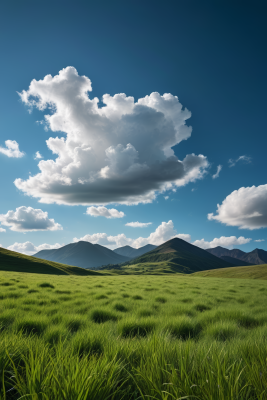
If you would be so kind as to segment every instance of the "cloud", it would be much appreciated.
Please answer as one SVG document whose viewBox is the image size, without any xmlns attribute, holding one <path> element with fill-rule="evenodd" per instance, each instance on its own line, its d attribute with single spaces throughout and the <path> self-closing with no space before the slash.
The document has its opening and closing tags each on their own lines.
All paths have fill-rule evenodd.
<svg viewBox="0 0 267 400">
<path fill-rule="evenodd" d="M 0 232 L 6 232 L 6 229 L 0 227 Z"/>
<path fill-rule="evenodd" d="M 199 247 L 203 249 L 207 249 L 212 248 L 219 246 L 229 248 L 231 248 L 236 245 L 242 245 L 248 243 L 253 239 L 249 238 L 246 238 L 242 236 L 238 238 L 236 236 L 232 236 L 228 237 L 223 236 L 219 238 L 215 238 L 211 241 L 210 242 L 203 239 L 194 241 L 192 244 Z"/>
<path fill-rule="evenodd" d="M 125 216 L 124 212 L 121 212 L 113 208 L 111 209 L 107 209 L 107 208 L 103 206 L 95 207 L 92 206 L 87 208 L 86 214 L 96 217 L 101 216 L 110 219 L 118 218 L 122 218 Z"/>
<path fill-rule="evenodd" d="M 230 226 L 237 226 L 241 229 L 247 229 L 252 230 L 267 227 L 267 184 L 265 185 L 248 187 L 244 187 L 234 191 L 223 200 L 222 204 L 217 206 L 217 216 L 212 213 L 208 214 L 208 220 L 215 220 Z"/>
<path fill-rule="evenodd" d="M 164 196 L 164 199 L 167 200 L 169 199 L 169 196 Z"/>
<path fill-rule="evenodd" d="M 148 203 L 153 201 L 158 193 L 187 184 L 203 178 L 209 165 L 206 157 L 202 155 L 189 154 L 182 160 L 177 160 L 172 147 L 189 138 L 193 129 L 185 124 L 191 113 L 182 106 L 177 97 L 170 94 L 161 95 L 156 92 L 135 101 L 133 97 L 128 97 L 123 93 L 113 95 L 103 94 L 101 107 L 98 98 L 89 99 L 88 93 L 92 91 L 91 80 L 85 76 L 79 76 L 74 67 L 67 67 L 54 76 L 48 75 L 42 80 L 32 80 L 28 90 L 20 92 L 21 100 L 31 109 L 35 107 L 42 111 L 49 109 L 49 113 L 44 116 L 44 122 L 51 131 L 66 135 L 61 137 L 50 137 L 46 142 L 49 149 L 56 155 L 56 159 L 41 160 L 38 165 L 40 173 L 25 180 L 16 178 L 15 185 L 26 194 L 38 198 L 44 203 L 95 205 L 104 205 L 112 203 L 129 204 Z"/>
<path fill-rule="evenodd" d="M 47 244 L 42 244 L 38 246 L 36 246 L 32 243 L 28 241 L 27 242 L 21 243 L 16 242 L 12 245 L 8 246 L 7 249 L 10 250 L 18 252 L 23 254 L 32 255 L 42 250 L 57 249 L 65 245 L 57 243 L 53 245 Z"/>
<path fill-rule="evenodd" d="M 191 235 L 189 234 L 178 233 L 174 228 L 173 222 L 171 220 L 167 222 L 163 222 L 147 237 L 140 237 L 136 239 L 128 238 L 125 234 L 121 234 L 114 236 L 108 235 L 105 233 L 88 234 L 80 238 L 74 238 L 73 241 L 76 242 L 81 240 L 83 241 L 87 241 L 94 244 L 99 244 L 111 248 L 115 248 L 127 245 L 137 248 L 141 247 L 147 244 L 153 244 L 158 246 L 169 240 L 177 237 L 191 243 Z M 253 239 L 249 238 L 246 238 L 242 236 L 238 238 L 236 236 L 226 237 L 223 236 L 219 238 L 215 238 L 210 242 L 203 239 L 194 241 L 192 244 L 201 248 L 206 249 L 220 246 L 230 248 L 236 245 L 240 245 L 248 243 Z"/>
<path fill-rule="evenodd" d="M 0 221 L 2 225 L 10 227 L 10 230 L 19 232 L 40 231 L 48 230 L 51 231 L 59 230 L 63 229 L 61 225 L 57 223 L 55 223 L 54 219 L 48 219 L 48 213 L 43 211 L 40 209 L 34 209 L 30 207 L 21 206 L 21 207 L 16 208 L 16 211 L 11 210 L 6 213 L 8 214 L 0 214 Z"/>
<path fill-rule="evenodd" d="M 235 166 L 237 162 L 242 161 L 245 163 L 251 163 L 252 158 L 248 156 L 244 155 L 242 156 L 241 156 L 236 159 L 229 159 L 228 164 L 229 162 L 229 167 L 233 167 Z"/>
<path fill-rule="evenodd" d="M 43 157 L 38 150 L 35 154 L 35 155 L 34 159 L 37 160 L 38 159 L 42 159 Z"/>
<path fill-rule="evenodd" d="M 126 223 L 125 226 L 127 226 L 135 228 L 142 228 L 147 227 L 153 223 L 151 222 L 146 223 L 136 222 L 128 222 L 130 223 Z"/>
<path fill-rule="evenodd" d="M 258 240 L 254 240 L 254 242 L 262 242 L 266 240 L 264 239 L 256 239 Z"/>
<path fill-rule="evenodd" d="M 101 245 L 106 246 L 113 248 L 129 245 L 135 248 L 139 248 L 147 244 L 153 244 L 157 246 L 175 237 L 177 237 L 190 242 L 191 240 L 191 236 L 187 234 L 177 234 L 177 232 L 174 228 L 173 222 L 171 220 L 167 222 L 162 222 L 162 224 L 157 227 L 155 231 L 151 233 L 148 237 L 140 237 L 136 239 L 127 238 L 125 234 L 121 234 L 114 236 L 109 236 L 105 233 L 96 233 L 92 235 L 88 234 L 80 238 L 74 238 L 73 241 L 76 242 L 81 240 L 96 244 L 96 243 Z"/>
<path fill-rule="evenodd" d="M 0 146 L 0 153 L 4 154 L 9 157 L 12 158 L 19 158 L 23 156 L 24 156 L 25 153 L 20 151 L 19 148 L 19 144 L 15 141 L 10 140 L 6 140 L 5 142 L 6 148 Z"/>
<path fill-rule="evenodd" d="M 217 168 L 217 172 L 213 175 L 212 176 L 213 179 L 215 179 L 219 177 L 219 174 L 222 169 L 222 165 L 218 165 Z"/>
</svg>

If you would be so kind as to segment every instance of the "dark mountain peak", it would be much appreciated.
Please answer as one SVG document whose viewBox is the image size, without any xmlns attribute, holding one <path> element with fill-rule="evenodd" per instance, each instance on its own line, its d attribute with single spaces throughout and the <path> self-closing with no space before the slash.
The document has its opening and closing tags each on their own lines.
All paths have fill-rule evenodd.
<svg viewBox="0 0 267 400">
<path fill-rule="evenodd" d="M 132 259 L 140 256 L 156 248 L 156 246 L 149 244 L 146 245 L 137 249 L 134 248 L 128 245 L 115 249 L 114 252 L 123 256 L 129 257 Z"/>
</svg>

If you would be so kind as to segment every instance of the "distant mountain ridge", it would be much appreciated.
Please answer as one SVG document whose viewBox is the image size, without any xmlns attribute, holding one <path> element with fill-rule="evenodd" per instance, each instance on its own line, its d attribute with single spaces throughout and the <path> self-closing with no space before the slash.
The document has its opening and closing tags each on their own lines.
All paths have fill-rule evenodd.
<svg viewBox="0 0 267 400">
<path fill-rule="evenodd" d="M 135 258 L 141 256 L 146 253 L 151 251 L 155 249 L 157 246 L 149 244 L 146 245 L 137 249 L 127 245 L 113 250 L 114 252 L 123 256 L 131 258 Z"/>
<path fill-rule="evenodd" d="M 43 250 L 35 254 L 34 257 L 75 266 L 87 269 L 94 269 L 99 267 L 103 265 L 123 263 L 131 259 L 129 257 L 125 257 L 119 254 L 117 254 L 111 250 L 105 247 L 98 244 L 93 244 L 89 242 L 80 241 L 78 242 L 69 244 L 58 249 L 47 250 Z"/>
<path fill-rule="evenodd" d="M 155 249 L 120 266 L 120 270 L 131 268 L 131 265 L 138 265 L 138 268 L 144 266 L 157 269 L 159 265 L 161 269 L 166 267 L 170 272 L 193 273 L 193 272 L 219 268 L 227 268 L 233 265 L 213 255 L 198 247 L 178 238 L 174 238 L 159 246 Z"/>
<path fill-rule="evenodd" d="M 243 265 L 257 265 L 266 264 L 267 262 L 267 251 L 260 249 L 256 249 L 248 253 L 242 251 L 238 249 L 235 249 L 229 250 L 220 246 L 211 249 L 207 249 L 206 251 L 222 259 L 224 257 L 230 257 L 244 262 L 247 264 L 242 264 Z M 240 264 L 236 264 L 236 265 L 240 265 Z"/>
</svg>

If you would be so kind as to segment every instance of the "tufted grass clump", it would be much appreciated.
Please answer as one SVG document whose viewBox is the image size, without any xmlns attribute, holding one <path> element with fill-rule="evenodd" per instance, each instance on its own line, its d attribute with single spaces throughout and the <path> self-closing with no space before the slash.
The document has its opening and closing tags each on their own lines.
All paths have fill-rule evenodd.
<svg viewBox="0 0 267 400">
<path fill-rule="evenodd" d="M 123 312 L 127 312 L 128 311 L 127 307 L 126 307 L 121 303 L 115 303 L 114 305 L 114 309 L 117 311 Z"/>
<path fill-rule="evenodd" d="M 155 321 L 148 320 L 150 319 L 144 320 L 127 319 L 119 322 L 118 327 L 118 331 L 121 336 L 125 338 L 130 337 L 145 337 L 155 329 L 156 325 Z"/>
<path fill-rule="evenodd" d="M 109 321 L 117 321 L 118 317 L 117 315 L 113 313 L 108 310 L 102 309 L 96 309 L 92 311 L 91 315 L 91 319 L 96 323 L 103 323 Z"/>
<path fill-rule="evenodd" d="M 167 332 L 178 339 L 184 340 L 196 338 L 198 337 L 202 329 L 202 328 L 199 322 L 190 318 L 185 316 L 180 316 L 182 317 L 177 317 L 173 319 L 165 324 L 164 331 Z"/>
<path fill-rule="evenodd" d="M 43 288 L 50 288 L 54 289 L 55 288 L 53 284 L 52 286 L 52 284 L 47 282 L 43 282 L 43 283 L 38 284 L 38 287 Z"/>
</svg>

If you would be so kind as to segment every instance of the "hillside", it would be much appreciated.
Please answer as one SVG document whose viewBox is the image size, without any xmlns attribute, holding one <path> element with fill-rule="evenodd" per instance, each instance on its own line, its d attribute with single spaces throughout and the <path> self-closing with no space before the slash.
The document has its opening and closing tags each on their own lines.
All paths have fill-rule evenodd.
<svg viewBox="0 0 267 400">
<path fill-rule="evenodd" d="M 113 250 L 114 252 L 123 256 L 131 258 L 135 258 L 141 256 L 146 253 L 151 251 L 153 250 L 158 246 L 156 246 L 149 244 L 137 249 L 136 249 L 130 246 L 124 246 Z"/>
<path fill-rule="evenodd" d="M 128 273 L 138 273 L 141 271 L 148 273 L 154 273 L 157 269 L 159 273 L 185 273 L 187 274 L 203 270 L 229 267 L 232 265 L 227 262 L 183 240 L 178 238 L 175 238 L 168 241 L 150 252 L 116 268 L 117 273 L 121 273 L 124 271 Z"/>
<path fill-rule="evenodd" d="M 220 278 L 227 278 L 250 279 L 256 279 L 267 280 L 267 264 L 262 264 L 264 265 L 245 266 L 220 269 L 205 271 L 197 272 L 192 275 L 196 277 L 199 276 L 203 277 Z"/>
<path fill-rule="evenodd" d="M 35 257 L 25 255 L 2 248 L 0 248 L 0 271 L 11 271 L 18 272 L 37 273 L 42 274 L 65 275 L 98 275 L 98 273 L 93 271 L 88 271 L 74 266 L 66 265 L 54 262 L 39 259 Z"/>
<path fill-rule="evenodd" d="M 234 266 L 245 266 L 254 265 L 252 264 L 233 257 L 227 256 L 221 256 L 220 258 L 225 261 L 228 262 Z"/>
<path fill-rule="evenodd" d="M 35 258 L 36 257 L 47 260 L 66 264 L 70 265 L 74 265 L 78 267 L 88 269 L 92 269 L 108 264 L 115 264 L 127 262 L 129 258 L 115 253 L 111 250 L 103 246 L 96 244 L 92 244 L 88 242 L 82 241 L 78 242 L 69 244 L 58 249 L 48 250 L 43 250 L 35 254 Z"/>
<path fill-rule="evenodd" d="M 231 257 L 242 261 L 247 263 L 243 265 L 261 265 L 267 263 L 267 251 L 260 249 L 256 249 L 248 253 L 246 253 L 238 249 L 235 249 L 229 250 L 219 246 L 211 249 L 207 249 L 206 251 L 220 258 L 227 257 Z"/>
</svg>

